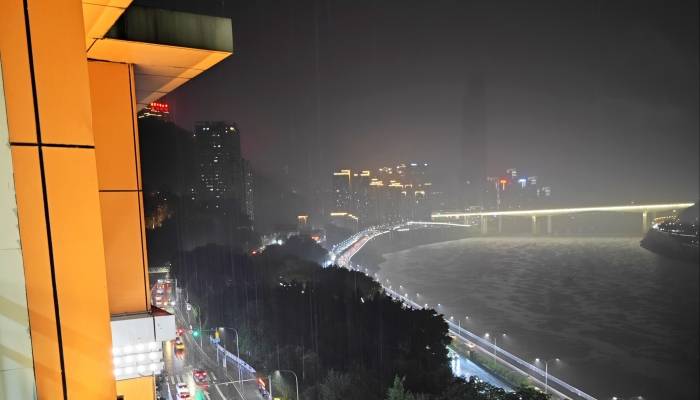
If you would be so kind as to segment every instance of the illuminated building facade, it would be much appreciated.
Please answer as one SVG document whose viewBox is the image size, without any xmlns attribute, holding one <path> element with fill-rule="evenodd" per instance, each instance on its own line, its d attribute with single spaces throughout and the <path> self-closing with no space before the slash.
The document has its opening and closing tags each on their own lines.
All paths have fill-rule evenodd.
<svg viewBox="0 0 700 400">
<path fill-rule="evenodd" d="M 137 119 L 137 112 L 227 57 L 233 52 L 230 19 L 132 6 L 130 0 L 80 2 L 76 1 L 4 0 L 0 3 L 0 171 L 4 187 L 0 194 L 0 261 L 3 268 L 3 300 L 0 304 L 0 399 L 154 399 L 154 374 L 161 370 L 162 342 L 175 336 L 174 316 L 152 307 L 150 303 Z"/>
<path fill-rule="evenodd" d="M 240 137 L 238 129 L 235 124 L 222 121 L 204 121 L 195 123 L 194 134 L 196 150 L 196 162 L 198 173 L 195 189 L 197 198 L 201 205 L 206 208 L 222 209 L 232 205 L 238 208 L 244 207 L 243 169 L 241 153 Z"/>
<path fill-rule="evenodd" d="M 344 170 L 337 171 L 333 173 L 332 183 L 333 189 L 333 204 L 334 208 L 333 212 L 349 212 L 352 207 L 352 192 L 351 188 L 352 180 L 352 172 L 348 169 L 342 169 Z"/>
<path fill-rule="evenodd" d="M 139 119 L 144 118 L 156 118 L 168 121 L 172 120 L 169 107 L 169 104 L 162 101 L 154 101 L 145 106 L 143 109 L 138 112 L 137 116 Z"/>
<path fill-rule="evenodd" d="M 254 210 L 255 188 L 255 182 L 253 170 L 249 160 L 243 159 L 243 177 L 245 214 L 246 214 L 251 224 L 254 220 Z"/>
<path fill-rule="evenodd" d="M 345 169 L 333 173 L 333 199 L 335 219 L 342 217 L 341 213 L 345 213 L 357 218 L 355 225 L 367 226 L 405 220 L 427 220 L 432 210 L 431 196 L 434 192 L 429 176 L 429 164 L 417 162 L 399 164 L 395 167 L 383 167 L 374 172 L 370 170 L 362 170 L 355 172 Z"/>
<path fill-rule="evenodd" d="M 483 202 L 482 206 L 484 210 L 509 210 L 535 208 L 546 206 L 551 204 L 551 186 L 542 186 L 540 180 L 537 176 L 519 176 L 516 168 L 509 168 L 503 176 L 493 176 L 487 177 L 483 186 L 481 198 Z"/>
</svg>

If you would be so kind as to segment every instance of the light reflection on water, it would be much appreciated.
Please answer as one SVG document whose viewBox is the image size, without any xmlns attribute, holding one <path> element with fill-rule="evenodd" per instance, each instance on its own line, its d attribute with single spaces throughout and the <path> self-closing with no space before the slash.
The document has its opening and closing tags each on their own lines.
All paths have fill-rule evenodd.
<svg viewBox="0 0 700 400">
<path fill-rule="evenodd" d="M 479 334 L 487 332 L 508 332 L 507 339 L 498 345 L 526 359 L 560 357 L 563 363 L 556 366 L 550 365 L 551 373 L 600 398 L 609 398 L 614 395 L 643 395 L 649 399 L 698 399 L 698 265 L 660 257 L 639 247 L 639 238 L 507 238 L 476 238 L 426 245 L 384 255 L 387 260 L 380 265 L 380 275 L 406 287 L 409 292 L 421 292 L 421 303 L 441 304 L 439 312 L 461 318 L 465 327 Z"/>
</svg>

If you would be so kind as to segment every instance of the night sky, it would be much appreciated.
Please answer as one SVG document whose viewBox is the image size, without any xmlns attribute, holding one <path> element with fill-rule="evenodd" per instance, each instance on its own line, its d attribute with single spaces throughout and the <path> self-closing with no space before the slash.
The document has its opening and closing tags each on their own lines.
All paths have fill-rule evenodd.
<svg viewBox="0 0 700 400">
<path fill-rule="evenodd" d="M 437 183 L 454 187 L 463 175 L 464 143 L 479 143 L 482 168 L 492 176 L 514 166 L 527 175 L 537 175 L 551 185 L 556 197 L 574 204 L 698 199 L 698 1 L 415 1 L 265 0 L 242 2 L 174 2 L 179 9 L 231 16 L 234 26 L 234 55 L 168 96 L 178 124 L 190 130 L 195 120 L 222 119 L 235 121 L 241 129 L 244 154 L 262 174 L 285 179 L 304 192 L 316 185 L 329 185 L 332 168 L 373 168 L 403 160 L 431 162 Z M 468 83 L 477 78 L 484 90 L 476 94 Z M 474 117 L 479 120 L 484 132 L 470 132 Z M 474 112 L 470 107 L 476 103 L 482 111 Z M 158 4 L 143 0 L 136 4 Z"/>
</svg>

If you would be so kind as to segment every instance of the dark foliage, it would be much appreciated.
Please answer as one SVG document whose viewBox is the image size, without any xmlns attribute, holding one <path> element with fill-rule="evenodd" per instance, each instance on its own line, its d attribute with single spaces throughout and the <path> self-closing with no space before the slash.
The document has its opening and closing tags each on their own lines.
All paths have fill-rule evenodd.
<svg viewBox="0 0 700 400">
<path fill-rule="evenodd" d="M 298 237 L 281 246 L 273 246 L 260 255 L 251 257 L 237 254 L 221 246 L 202 247 L 182 255 L 173 267 L 176 275 L 188 290 L 190 298 L 199 303 L 204 311 L 203 322 L 204 327 L 233 326 L 239 331 L 241 355 L 263 372 L 279 369 L 290 369 L 298 372 L 304 399 L 384 399 L 396 376 L 403 377 L 402 384 L 407 392 L 420 394 L 414 398 L 451 399 L 506 399 L 504 392 L 482 383 L 454 380 L 448 365 L 446 346 L 450 343 L 446 323 L 434 310 L 408 310 L 399 303 L 384 295 L 378 283 L 361 273 L 335 267 L 323 268 L 311 260 L 326 254 L 312 241 Z M 225 345 L 234 346 L 233 338 L 224 336 Z M 525 399 L 540 399 L 536 397 L 521 397 Z"/>
</svg>

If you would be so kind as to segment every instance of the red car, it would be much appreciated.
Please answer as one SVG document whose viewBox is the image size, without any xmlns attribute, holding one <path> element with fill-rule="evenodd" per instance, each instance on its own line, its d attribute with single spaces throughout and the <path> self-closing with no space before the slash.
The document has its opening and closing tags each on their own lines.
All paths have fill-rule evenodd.
<svg viewBox="0 0 700 400">
<path fill-rule="evenodd" d="M 206 371 L 201 369 L 196 369 L 194 370 L 193 371 L 193 376 L 195 384 L 201 387 L 207 388 L 209 385 L 209 379 L 208 375 Z"/>
</svg>

